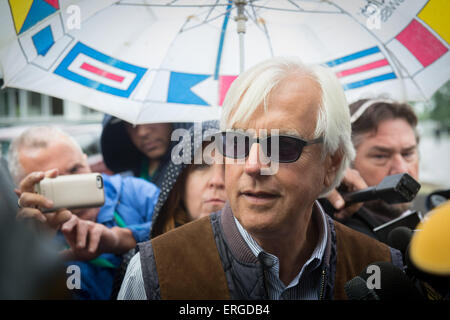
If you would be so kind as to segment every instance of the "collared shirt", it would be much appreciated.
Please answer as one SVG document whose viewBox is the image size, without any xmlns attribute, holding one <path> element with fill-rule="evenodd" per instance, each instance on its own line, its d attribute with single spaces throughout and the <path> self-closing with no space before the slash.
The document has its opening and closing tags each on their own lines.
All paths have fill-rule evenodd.
<svg viewBox="0 0 450 320">
<path fill-rule="evenodd" d="M 322 262 L 327 242 L 327 224 L 325 215 L 320 206 L 315 205 L 318 210 L 313 209 L 313 219 L 316 219 L 320 231 L 319 235 L 319 239 L 315 248 L 311 256 L 294 279 L 286 286 L 279 278 L 279 273 L 280 265 L 278 257 L 272 254 L 265 252 L 261 247 L 242 226 L 234 216 L 234 219 L 239 231 L 245 241 L 255 256 L 262 262 L 265 276 L 266 286 L 269 298 L 272 300 L 315 300 L 319 299 L 321 289 L 320 285 L 321 269 L 319 268 Z"/>
</svg>

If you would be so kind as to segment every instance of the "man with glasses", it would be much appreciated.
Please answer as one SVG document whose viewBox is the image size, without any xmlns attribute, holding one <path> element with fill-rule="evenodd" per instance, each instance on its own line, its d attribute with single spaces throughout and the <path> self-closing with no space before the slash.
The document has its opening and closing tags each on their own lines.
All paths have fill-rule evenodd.
<svg viewBox="0 0 450 320">
<path fill-rule="evenodd" d="M 261 63 L 240 75 L 231 86 L 224 101 L 221 122 L 222 134 L 217 136 L 218 148 L 225 157 L 225 185 L 228 201 L 222 211 L 183 226 L 145 243 L 139 245 L 139 253 L 131 260 L 119 297 L 126 299 L 315 299 L 345 299 L 344 284 L 363 270 L 370 263 L 376 261 L 390 261 L 401 267 L 401 254 L 396 250 L 333 221 L 315 200 L 337 186 L 354 153 L 350 137 L 350 116 L 341 85 L 331 71 L 319 66 L 306 66 L 295 60 L 284 58 L 274 58 Z"/>
</svg>

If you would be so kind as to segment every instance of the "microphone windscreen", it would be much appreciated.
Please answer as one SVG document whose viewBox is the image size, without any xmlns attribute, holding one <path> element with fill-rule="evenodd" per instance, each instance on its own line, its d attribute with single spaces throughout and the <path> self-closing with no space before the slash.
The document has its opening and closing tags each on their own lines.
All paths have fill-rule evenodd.
<svg viewBox="0 0 450 320">
<path fill-rule="evenodd" d="M 413 233 L 413 232 L 410 228 L 402 226 L 401 226 L 392 230 L 388 235 L 386 243 L 391 247 L 400 250 L 403 255 L 405 254 L 412 237 Z"/>
<path fill-rule="evenodd" d="M 412 238 L 410 248 L 410 258 L 416 267 L 427 273 L 441 276 L 450 277 L 450 201 L 448 201 L 428 213 L 423 220 L 417 227 L 417 231 Z"/>
<path fill-rule="evenodd" d="M 380 300 L 378 296 L 375 291 L 368 288 L 366 280 L 365 280 L 359 276 L 356 276 L 345 284 L 344 289 L 348 298 L 351 300 Z"/>
<path fill-rule="evenodd" d="M 423 296 L 415 286 L 413 282 L 408 278 L 404 272 L 389 262 L 375 262 L 367 266 L 375 266 L 371 268 L 372 271 L 368 272 L 368 268 L 361 273 L 360 276 L 367 284 L 378 277 L 378 286 L 373 289 L 380 299 L 381 300 L 425 300 Z"/>
</svg>

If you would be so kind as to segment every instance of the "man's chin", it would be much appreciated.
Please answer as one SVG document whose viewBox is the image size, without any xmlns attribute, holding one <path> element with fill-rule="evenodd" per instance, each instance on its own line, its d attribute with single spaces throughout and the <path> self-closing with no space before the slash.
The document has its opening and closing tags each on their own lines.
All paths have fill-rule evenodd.
<svg viewBox="0 0 450 320">
<path fill-rule="evenodd" d="M 241 224 L 246 230 L 252 234 L 264 234 L 266 235 L 275 232 L 277 229 L 278 221 L 268 212 L 253 212 L 252 214 L 247 211 L 246 216 L 239 218 Z"/>
<path fill-rule="evenodd" d="M 148 158 L 158 160 L 162 158 L 165 154 L 166 153 L 166 149 L 161 147 L 162 148 L 156 148 L 150 151 L 146 151 L 145 154 Z"/>
</svg>

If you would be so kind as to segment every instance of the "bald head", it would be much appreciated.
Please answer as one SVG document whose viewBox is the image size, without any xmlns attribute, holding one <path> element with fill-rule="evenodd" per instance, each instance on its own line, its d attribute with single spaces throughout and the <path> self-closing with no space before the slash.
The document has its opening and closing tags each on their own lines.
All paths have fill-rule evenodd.
<svg viewBox="0 0 450 320">
<path fill-rule="evenodd" d="M 91 172 L 87 163 L 87 156 L 83 153 L 81 148 L 75 140 L 60 130 L 53 127 L 44 126 L 40 127 L 34 127 L 25 131 L 12 142 L 8 154 L 8 160 L 11 173 L 17 186 L 23 178 L 30 173 L 36 171 L 45 171 L 57 168 L 60 175 Z"/>
</svg>

